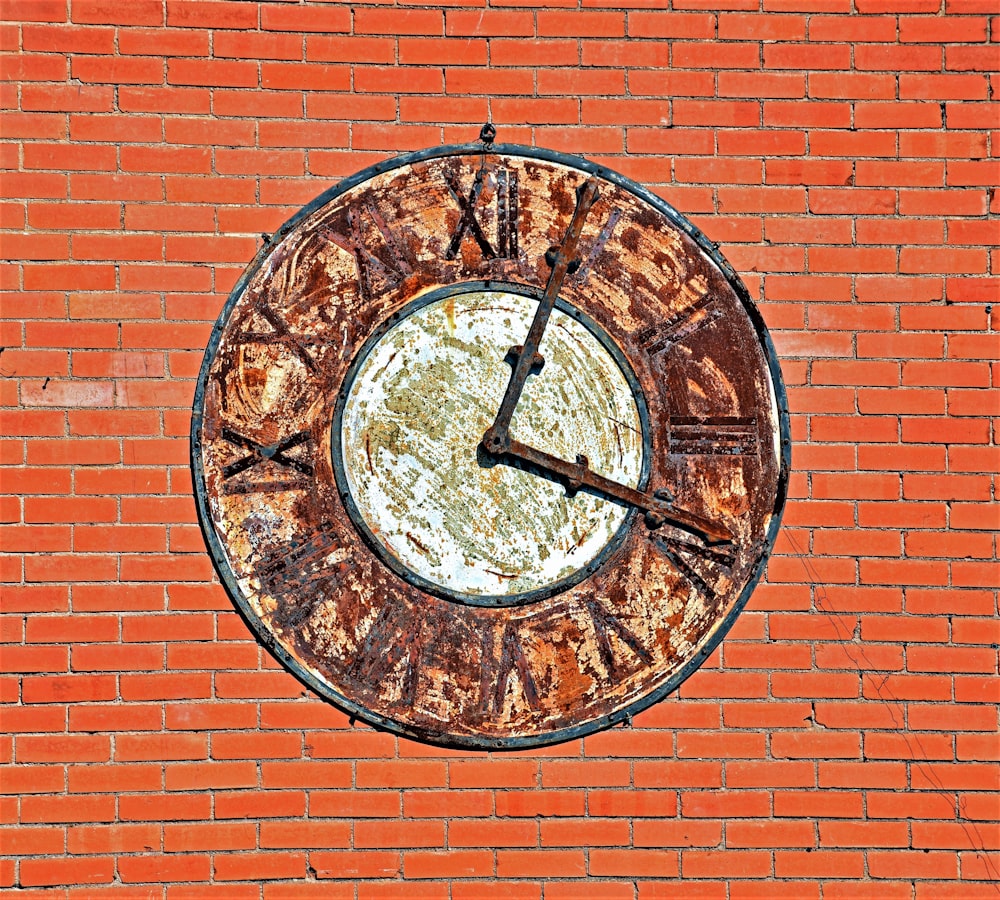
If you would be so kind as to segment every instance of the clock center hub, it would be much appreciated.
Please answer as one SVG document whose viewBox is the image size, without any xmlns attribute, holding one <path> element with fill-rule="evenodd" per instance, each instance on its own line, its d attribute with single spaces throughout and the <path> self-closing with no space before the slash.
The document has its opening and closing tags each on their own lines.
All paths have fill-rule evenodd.
<svg viewBox="0 0 1000 900">
<path fill-rule="evenodd" d="M 333 429 L 333 468 L 349 514 L 363 536 L 390 568 L 420 587 L 447 598 L 474 605 L 507 606 L 545 597 L 582 580 L 613 551 L 624 534 L 630 509 L 584 491 L 568 497 L 562 485 L 511 466 L 489 464 L 478 447 L 485 430 L 491 426 L 510 376 L 508 350 L 524 340 L 539 300 L 524 287 L 469 284 L 434 292 L 414 301 L 376 331 L 353 361 L 335 417 Z M 511 421 L 510 436 L 561 458 L 586 457 L 592 470 L 632 487 L 642 486 L 649 466 L 645 404 L 634 375 L 610 338 L 598 325 L 563 304 L 557 304 L 539 349 L 545 363 L 540 372 L 529 378 Z"/>
</svg>

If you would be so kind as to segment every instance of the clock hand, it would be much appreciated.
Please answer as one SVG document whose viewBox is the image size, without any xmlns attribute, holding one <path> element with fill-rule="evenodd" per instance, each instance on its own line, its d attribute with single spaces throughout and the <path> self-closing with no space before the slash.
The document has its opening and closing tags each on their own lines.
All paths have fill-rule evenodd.
<svg viewBox="0 0 1000 900">
<path fill-rule="evenodd" d="M 732 541 L 732 534 L 722 526 L 708 519 L 675 506 L 657 492 L 652 494 L 645 493 L 596 473 L 590 469 L 587 458 L 581 455 L 572 463 L 512 439 L 508 437 L 501 450 L 488 454 L 492 459 L 503 464 L 521 463 L 538 473 L 564 484 L 570 496 L 581 490 L 643 510 L 647 524 L 651 529 L 667 524 L 698 536 L 708 545 Z"/>
<path fill-rule="evenodd" d="M 598 195 L 596 176 L 591 176 L 577 191 L 577 202 L 571 222 L 561 244 L 547 251 L 546 260 L 552 268 L 543 295 L 540 300 L 527 336 L 523 345 L 512 348 L 508 356 L 512 362 L 512 371 L 504 396 L 493 424 L 484 435 L 483 446 L 489 452 L 496 453 L 507 439 L 511 420 L 529 375 L 539 371 L 544 361 L 538 350 L 545 328 L 566 275 L 576 270 L 579 264 L 575 254 L 585 220 Z"/>
</svg>

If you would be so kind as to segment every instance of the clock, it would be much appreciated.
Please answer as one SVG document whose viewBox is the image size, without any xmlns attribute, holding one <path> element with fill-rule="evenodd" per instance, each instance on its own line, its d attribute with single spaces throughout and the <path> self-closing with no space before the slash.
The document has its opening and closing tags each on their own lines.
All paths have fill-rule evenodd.
<svg viewBox="0 0 1000 900">
<path fill-rule="evenodd" d="M 497 144 L 486 128 L 479 143 L 435 148 L 384 161 L 330 188 L 270 237 L 236 284 L 212 333 L 198 382 L 192 424 L 192 464 L 199 517 L 219 578 L 259 641 L 311 690 L 373 726 L 430 743 L 478 749 L 520 749 L 571 739 L 621 722 L 675 690 L 723 639 L 760 578 L 779 528 L 790 464 L 788 416 L 778 361 L 759 312 L 732 268 L 698 229 L 652 192 L 592 161 L 536 148 Z"/>
</svg>

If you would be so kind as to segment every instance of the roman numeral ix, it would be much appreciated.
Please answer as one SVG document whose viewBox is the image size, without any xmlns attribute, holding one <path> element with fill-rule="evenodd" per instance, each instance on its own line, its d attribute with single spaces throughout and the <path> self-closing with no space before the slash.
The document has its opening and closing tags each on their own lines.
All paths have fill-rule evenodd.
<svg viewBox="0 0 1000 900">
<path fill-rule="evenodd" d="M 224 486 L 224 494 L 241 494 L 257 492 L 271 492 L 300 489 L 308 485 L 301 476 L 292 479 L 227 483 L 230 478 L 269 461 L 307 477 L 313 475 L 313 466 L 309 461 L 286 455 L 288 451 L 310 440 L 311 436 L 307 431 L 298 432 L 273 444 L 265 446 L 229 428 L 222 428 L 221 435 L 226 442 L 250 452 L 224 467 L 222 473 L 223 480 L 227 482 Z"/>
</svg>

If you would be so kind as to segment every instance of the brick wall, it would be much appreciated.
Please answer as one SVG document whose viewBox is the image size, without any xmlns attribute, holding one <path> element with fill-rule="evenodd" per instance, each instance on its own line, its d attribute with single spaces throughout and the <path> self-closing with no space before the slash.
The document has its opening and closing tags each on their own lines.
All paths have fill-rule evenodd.
<svg viewBox="0 0 1000 900">
<path fill-rule="evenodd" d="M 241 2 L 209 0 L 2 0 L 2 397 L 2 810 L 0 882 L 14 896 L 221 898 L 821 898 L 998 898 L 997 483 L 998 209 L 997 0 L 641 0 L 614 8 L 599 0 Z M 187 439 L 195 377 L 214 317 L 260 239 L 337 179 L 396 152 L 472 140 L 489 117 L 505 140 L 583 154 L 651 186 L 719 242 L 760 303 L 784 364 L 795 443 L 790 505 L 766 579 L 722 647 L 675 695 L 619 729 L 541 751 L 498 755 L 444 752 L 366 729 L 308 694 L 257 646 L 214 578 L 192 503 Z"/>
</svg>

